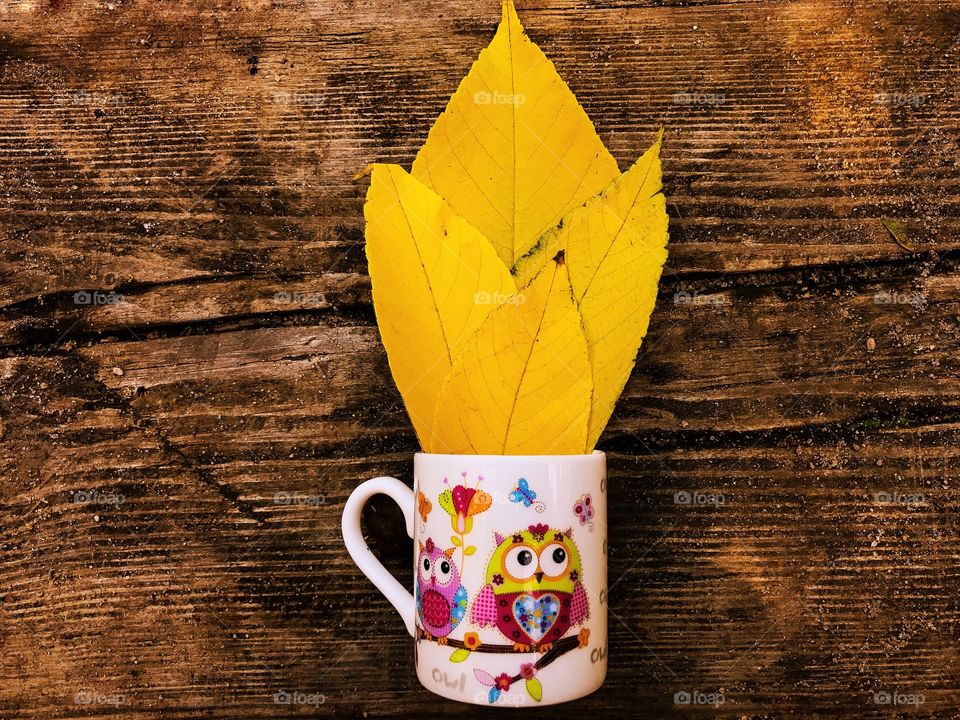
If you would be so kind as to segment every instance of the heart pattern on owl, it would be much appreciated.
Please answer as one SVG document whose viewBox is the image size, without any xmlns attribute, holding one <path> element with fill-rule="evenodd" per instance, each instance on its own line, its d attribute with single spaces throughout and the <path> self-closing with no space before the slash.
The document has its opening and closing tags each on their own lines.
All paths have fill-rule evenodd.
<svg viewBox="0 0 960 720">
<path fill-rule="evenodd" d="M 532 641 L 537 642 L 547 634 L 556 622 L 559 612 L 560 603 L 556 595 L 546 594 L 536 598 L 528 594 L 523 594 L 516 597 L 513 607 L 514 618 Z"/>
</svg>

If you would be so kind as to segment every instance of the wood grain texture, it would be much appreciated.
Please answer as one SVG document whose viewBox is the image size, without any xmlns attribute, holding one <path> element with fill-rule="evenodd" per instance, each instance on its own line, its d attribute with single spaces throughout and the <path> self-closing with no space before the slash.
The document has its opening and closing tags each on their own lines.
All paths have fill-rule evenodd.
<svg viewBox="0 0 960 720">
<path fill-rule="evenodd" d="M 209 718 L 493 716 L 425 694 L 413 676 L 411 642 L 386 602 L 350 564 L 339 537 L 339 513 L 352 487 L 377 473 L 410 479 L 414 435 L 392 383 L 372 313 L 362 245 L 362 184 L 351 177 L 371 161 L 410 162 L 437 114 L 495 28 L 499 3 L 490 1 L 272 0 L 172 2 L 4 0 L 0 7 L 0 712 L 2 718 Z M 610 674 L 603 690 L 567 708 L 527 712 L 528 719 L 568 712 L 618 717 L 960 717 L 960 238 L 960 4 L 952 0 L 868 3 L 858 0 L 528 0 L 518 8 L 530 34 L 558 66 L 623 168 L 665 127 L 664 175 L 671 225 L 670 259 L 640 361 L 601 443 L 610 465 Z M 369 543 L 397 574 L 411 566 L 399 512 L 385 500 L 366 509 Z M 674 704 L 674 694 L 694 690 L 725 695 L 715 710 Z M 880 218 L 903 221 L 916 249 L 910 253 L 894 242 Z M 877 705 L 874 692 L 923 695 L 919 707 Z M 278 690 L 315 696 L 314 705 L 276 705 Z"/>
</svg>

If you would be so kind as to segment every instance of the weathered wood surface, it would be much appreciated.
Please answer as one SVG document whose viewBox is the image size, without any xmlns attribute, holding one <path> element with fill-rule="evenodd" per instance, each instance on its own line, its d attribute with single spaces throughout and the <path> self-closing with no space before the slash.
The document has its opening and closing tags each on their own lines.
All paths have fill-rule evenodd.
<svg viewBox="0 0 960 720">
<path fill-rule="evenodd" d="M 287 1 L 195 2 L 5 0 L 0 7 L 0 332 L 0 718 L 232 718 L 474 715 L 477 711 L 421 692 L 412 673 L 411 642 L 386 602 L 350 564 L 339 538 L 339 514 L 347 494 L 361 480 L 383 472 L 409 479 L 415 439 L 391 382 L 371 311 L 362 247 L 362 184 L 350 178 L 371 160 L 410 163 L 434 118 L 495 29 L 496 2 Z M 657 718 L 698 716 L 960 717 L 960 372 L 960 186 L 960 3 L 953 1 L 521 1 L 521 17 L 579 97 L 621 166 L 633 159 L 665 125 L 665 180 L 671 218 L 671 256 L 641 360 L 603 440 L 611 470 L 611 667 L 606 687 L 572 707 L 529 712 L 530 719 L 564 712 Z M 394 571 L 407 572 L 410 560 L 398 513 L 387 501 L 367 508 L 370 542 Z M 675 692 L 723 692 L 725 704 L 703 710 L 674 704 Z M 271 696 L 281 690 L 324 696 L 316 707 L 276 705 Z M 917 708 L 877 705 L 874 692 L 923 694 Z M 719 507 L 677 504 L 677 492 L 722 493 Z M 123 295 L 116 304 L 76 304 L 74 293 L 95 290 Z M 880 221 L 904 221 L 915 251 L 900 248 Z M 281 492 L 303 493 L 312 504 L 277 504 Z M 916 495 L 912 502 L 877 503 L 875 493 Z"/>
</svg>

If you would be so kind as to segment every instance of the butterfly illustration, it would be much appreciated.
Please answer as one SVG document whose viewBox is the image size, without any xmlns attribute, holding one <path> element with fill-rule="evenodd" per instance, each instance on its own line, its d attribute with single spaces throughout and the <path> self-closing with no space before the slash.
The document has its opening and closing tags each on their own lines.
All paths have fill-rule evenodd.
<svg viewBox="0 0 960 720">
<path fill-rule="evenodd" d="M 517 486 L 509 495 L 511 502 L 517 503 L 521 503 L 528 508 L 533 506 L 536 511 L 541 513 L 545 510 L 545 505 L 542 501 L 536 500 L 537 493 L 529 487 L 529 483 L 526 479 L 521 477 L 518 481 Z"/>
<path fill-rule="evenodd" d="M 427 517 L 432 509 L 432 502 L 419 490 L 417 494 L 418 502 L 418 512 L 423 523 L 426 523 Z"/>
<path fill-rule="evenodd" d="M 592 500 L 589 493 L 580 497 L 574 505 L 573 509 L 575 514 L 579 519 L 581 525 L 589 525 L 589 530 L 593 532 L 593 526 L 592 519 L 594 515 L 594 508 L 592 504 Z"/>
</svg>

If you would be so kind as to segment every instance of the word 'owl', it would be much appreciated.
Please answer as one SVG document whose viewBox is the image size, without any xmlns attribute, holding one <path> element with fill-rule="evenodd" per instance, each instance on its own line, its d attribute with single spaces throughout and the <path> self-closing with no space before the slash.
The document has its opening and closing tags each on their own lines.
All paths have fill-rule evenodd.
<svg viewBox="0 0 960 720">
<path fill-rule="evenodd" d="M 471 621 L 482 626 L 496 626 L 518 651 L 528 651 L 532 648 L 545 653 L 573 626 L 581 625 L 589 616 L 588 598 L 581 581 L 582 570 L 579 552 L 571 537 L 572 530 L 558 531 L 540 523 L 506 537 L 495 533 L 496 548 L 487 566 L 486 583 L 475 598 L 471 613 Z"/>
<path fill-rule="evenodd" d="M 432 539 L 428 538 L 425 543 L 420 543 L 415 586 L 415 594 L 418 617 L 422 628 L 429 637 L 434 638 L 441 644 L 446 644 L 447 635 L 456 627 L 465 615 L 468 597 L 466 588 L 461 584 L 459 571 L 452 559 L 454 548 L 443 551 L 436 546 Z"/>
</svg>

